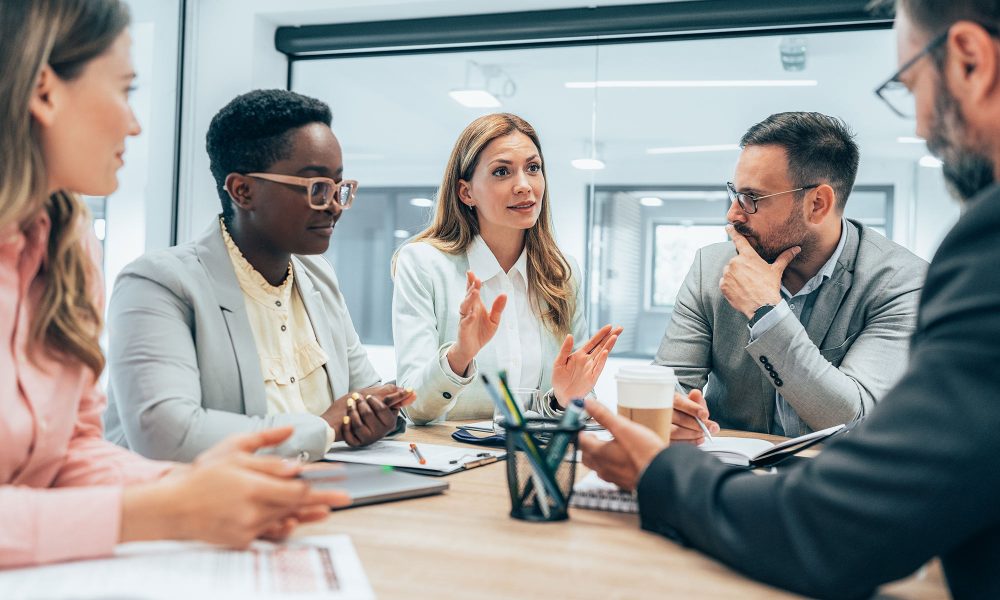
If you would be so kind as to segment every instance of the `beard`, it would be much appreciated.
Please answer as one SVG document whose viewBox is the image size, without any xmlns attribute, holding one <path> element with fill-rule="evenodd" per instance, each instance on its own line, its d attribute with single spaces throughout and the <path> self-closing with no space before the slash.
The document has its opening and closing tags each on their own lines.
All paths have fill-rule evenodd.
<svg viewBox="0 0 1000 600">
<path fill-rule="evenodd" d="M 793 209 L 787 219 L 780 225 L 774 228 L 774 233 L 768 238 L 761 237 L 754 229 L 743 223 L 732 223 L 737 232 L 744 236 L 760 257 L 772 265 L 782 253 L 789 248 L 799 246 L 801 250 L 794 260 L 808 259 L 815 247 L 814 238 L 806 226 L 805 219 L 799 210 Z"/>
<path fill-rule="evenodd" d="M 931 133 L 927 141 L 928 150 L 943 162 L 942 173 L 949 191 L 955 198 L 964 203 L 995 182 L 994 165 L 986 156 L 976 150 L 959 146 L 958 141 L 969 141 L 970 134 L 958 103 L 948 90 L 944 80 L 939 77 L 937 94 L 935 100 L 934 121 L 931 125 Z"/>
</svg>

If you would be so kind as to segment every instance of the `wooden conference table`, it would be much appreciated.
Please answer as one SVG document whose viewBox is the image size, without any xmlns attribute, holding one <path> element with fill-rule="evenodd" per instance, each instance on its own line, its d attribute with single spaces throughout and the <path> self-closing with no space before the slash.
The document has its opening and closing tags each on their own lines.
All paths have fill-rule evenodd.
<svg viewBox="0 0 1000 600">
<path fill-rule="evenodd" d="M 382 599 L 423 599 L 460 598 L 464 600 L 496 598 L 622 599 L 645 598 L 792 598 L 799 597 L 753 581 L 698 552 L 680 546 L 662 537 L 639 529 L 637 515 L 570 508 L 570 520 L 556 523 L 530 523 L 510 518 L 505 465 L 502 461 L 445 477 L 451 488 L 441 495 L 337 511 L 322 522 L 300 528 L 298 535 L 349 533 L 377 596 Z M 937 560 L 918 575 L 882 587 L 879 597 L 915 599 L 948 598 Z M 416 442 L 459 445 L 450 438 L 457 422 L 410 429 L 399 439 Z"/>
</svg>

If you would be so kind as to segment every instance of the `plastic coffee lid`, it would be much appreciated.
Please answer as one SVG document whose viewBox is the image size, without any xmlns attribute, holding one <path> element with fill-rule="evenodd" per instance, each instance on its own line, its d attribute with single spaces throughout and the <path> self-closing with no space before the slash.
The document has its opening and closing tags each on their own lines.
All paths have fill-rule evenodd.
<svg viewBox="0 0 1000 600">
<path fill-rule="evenodd" d="M 651 383 L 668 382 L 672 382 L 675 378 L 674 370 L 670 367 L 657 365 L 637 365 L 635 366 L 624 366 L 620 368 L 615 375 L 616 380 L 625 380 L 637 382 L 647 382 Z"/>
</svg>

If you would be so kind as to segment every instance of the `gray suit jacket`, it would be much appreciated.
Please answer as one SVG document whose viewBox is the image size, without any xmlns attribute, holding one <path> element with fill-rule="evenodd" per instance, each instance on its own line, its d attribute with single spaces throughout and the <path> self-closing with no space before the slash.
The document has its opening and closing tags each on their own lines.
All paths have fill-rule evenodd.
<svg viewBox="0 0 1000 600">
<path fill-rule="evenodd" d="M 758 579 L 805 595 L 827 598 L 860 598 L 869 596 L 877 585 L 909 575 L 933 556 L 940 555 L 949 587 L 955 599 L 1000 599 L 1000 469 L 995 467 L 1000 451 L 1000 221 L 1000 186 L 979 194 L 942 243 L 929 268 L 906 373 L 869 418 L 827 444 L 819 456 L 763 477 L 730 467 L 689 445 L 677 443 L 659 453 L 643 474 L 637 489 L 642 527 L 683 541 Z"/>
<path fill-rule="evenodd" d="M 673 315 L 654 362 L 674 367 L 681 384 L 688 389 L 703 389 L 711 416 L 722 427 L 761 432 L 772 431 L 776 389 L 813 431 L 854 420 L 865 415 L 901 376 L 906 366 L 907 343 L 914 330 L 919 297 L 927 262 L 856 221 L 846 219 L 847 235 L 846 243 L 831 278 L 820 287 L 807 328 L 791 313 L 750 344 L 747 317 L 730 306 L 718 287 L 724 267 L 736 253 L 732 242 L 714 244 L 699 251 L 679 293 Z M 776 376 L 771 376 L 766 367 L 771 366 Z"/>
<path fill-rule="evenodd" d="M 276 449 L 279 454 L 293 456 L 304 450 L 315 460 L 326 451 L 326 426 L 322 418 L 309 414 L 269 415 L 255 341 L 246 313 L 245 301 L 217 222 L 213 224 L 198 240 L 145 255 L 127 266 L 116 280 L 109 307 L 109 406 L 104 417 L 107 438 L 151 458 L 188 461 L 230 434 L 293 424 L 294 434 Z M 325 366 L 333 398 L 379 382 L 350 318 L 333 269 L 324 258 L 293 255 L 295 281 L 320 345 L 330 358 Z"/>
</svg>

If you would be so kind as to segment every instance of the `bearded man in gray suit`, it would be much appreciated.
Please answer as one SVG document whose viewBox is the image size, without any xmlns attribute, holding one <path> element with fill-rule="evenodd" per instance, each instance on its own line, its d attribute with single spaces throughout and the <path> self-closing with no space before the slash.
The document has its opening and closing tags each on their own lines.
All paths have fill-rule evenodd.
<svg viewBox="0 0 1000 600">
<path fill-rule="evenodd" d="M 845 122 L 819 113 L 778 113 L 751 127 L 741 139 L 741 151 L 732 181 L 727 185 L 731 200 L 727 230 L 732 240 L 700 249 L 677 297 L 674 312 L 654 362 L 674 368 L 683 387 L 692 391 L 687 399 L 676 395 L 672 439 L 700 442 L 703 434 L 694 417 L 700 417 L 714 433 L 722 427 L 794 436 L 864 417 L 904 373 L 909 339 L 915 328 L 918 298 L 927 266 L 923 260 L 843 213 L 856 176 L 860 152 Z"/>
</svg>

